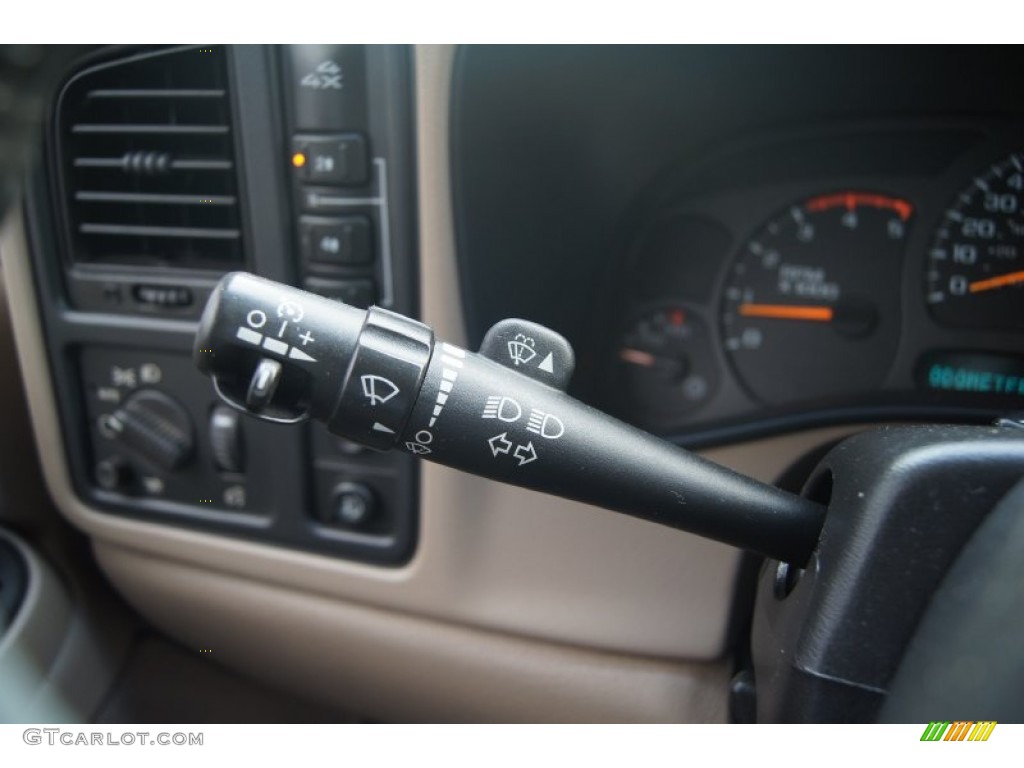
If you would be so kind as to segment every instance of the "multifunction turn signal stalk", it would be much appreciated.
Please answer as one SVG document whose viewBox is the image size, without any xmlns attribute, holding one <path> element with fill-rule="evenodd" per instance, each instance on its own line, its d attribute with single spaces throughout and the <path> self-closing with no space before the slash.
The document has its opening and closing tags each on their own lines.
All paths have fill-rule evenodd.
<svg viewBox="0 0 1024 768">
<path fill-rule="evenodd" d="M 581 403 L 565 393 L 574 365 L 573 349 L 561 335 L 534 323 L 512 319 L 501 321 L 489 331 L 478 354 L 436 339 L 430 327 L 376 306 L 365 311 L 241 272 L 224 276 L 204 311 L 193 352 L 198 368 L 212 378 L 218 394 L 232 406 L 263 420 L 288 423 L 311 419 L 325 423 L 331 432 L 377 450 L 397 449 L 480 476 L 596 505 L 721 541 L 802 566 L 815 547 L 826 514 L 823 506 L 732 472 Z"/>
</svg>

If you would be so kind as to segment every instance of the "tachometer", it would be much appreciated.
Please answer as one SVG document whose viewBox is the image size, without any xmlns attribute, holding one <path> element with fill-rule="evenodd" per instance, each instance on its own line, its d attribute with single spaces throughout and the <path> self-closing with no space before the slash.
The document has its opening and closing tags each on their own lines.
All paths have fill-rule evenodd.
<svg viewBox="0 0 1024 768">
<path fill-rule="evenodd" d="M 746 243 L 733 266 L 724 291 L 721 318 L 726 351 L 741 379 L 756 398 L 774 404 L 869 391 L 881 384 L 896 349 L 899 325 L 900 279 L 905 240 L 913 209 L 908 201 L 882 195 L 859 192 L 842 192 L 812 198 L 793 206 L 767 224 Z"/>
<path fill-rule="evenodd" d="M 1016 153 L 989 168 L 969 183 L 945 213 L 931 245 L 926 276 L 926 298 L 934 318 L 943 325 L 973 328 L 1024 329 L 1024 153 Z"/>
</svg>

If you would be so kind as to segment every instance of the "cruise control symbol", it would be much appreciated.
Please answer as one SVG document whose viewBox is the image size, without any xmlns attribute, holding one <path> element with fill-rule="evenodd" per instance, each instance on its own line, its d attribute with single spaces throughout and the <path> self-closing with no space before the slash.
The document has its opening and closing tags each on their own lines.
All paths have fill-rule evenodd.
<svg viewBox="0 0 1024 768">
<path fill-rule="evenodd" d="M 304 308 L 301 303 L 295 301 L 285 296 L 282 296 L 276 310 L 278 318 L 292 321 L 298 323 L 304 318 Z"/>
<path fill-rule="evenodd" d="M 398 394 L 400 390 L 395 384 L 388 379 L 375 375 L 362 375 L 360 379 L 364 395 L 370 402 L 374 406 L 386 403 Z"/>
</svg>

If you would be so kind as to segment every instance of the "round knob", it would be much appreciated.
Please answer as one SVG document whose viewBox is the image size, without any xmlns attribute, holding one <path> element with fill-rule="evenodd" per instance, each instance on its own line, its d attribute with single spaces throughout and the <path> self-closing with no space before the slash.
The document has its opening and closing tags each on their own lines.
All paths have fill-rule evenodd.
<svg viewBox="0 0 1024 768">
<path fill-rule="evenodd" d="M 164 470 L 174 470 L 182 466 L 191 456 L 194 450 L 194 432 L 192 422 L 184 408 L 172 398 L 158 390 L 144 389 L 135 392 L 128 398 L 120 409 L 106 419 L 103 426 L 106 433 L 139 457 Z"/>
<path fill-rule="evenodd" d="M 133 473 L 130 464 L 122 457 L 115 455 L 101 461 L 96 465 L 95 474 L 97 484 L 105 490 L 112 491 L 123 489 L 131 483 Z"/>
<path fill-rule="evenodd" d="M 366 486 L 360 483 L 352 483 L 346 482 L 338 485 L 335 490 L 335 505 L 333 522 L 351 526 L 358 526 L 363 524 L 373 515 L 376 505 L 376 500 L 372 491 Z"/>
</svg>

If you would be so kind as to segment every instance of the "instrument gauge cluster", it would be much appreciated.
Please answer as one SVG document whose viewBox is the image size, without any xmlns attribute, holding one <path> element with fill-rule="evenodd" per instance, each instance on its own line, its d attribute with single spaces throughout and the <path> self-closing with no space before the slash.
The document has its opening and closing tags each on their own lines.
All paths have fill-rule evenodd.
<svg viewBox="0 0 1024 768">
<path fill-rule="evenodd" d="M 859 138 L 824 137 L 809 160 L 811 142 L 775 138 L 701 161 L 700 169 L 681 170 L 673 188 L 648 194 L 667 203 L 639 223 L 614 285 L 620 322 L 607 356 L 609 390 L 604 404 L 648 429 L 699 444 L 748 431 L 782 431 L 790 426 L 848 421 L 920 419 L 982 422 L 1024 407 L 1024 145 L 1019 144 L 1020 132 L 1001 127 L 955 125 L 941 150 L 897 158 L 890 134 L 873 127 Z M 773 179 L 758 170 L 770 148 L 803 172 L 798 180 L 777 157 Z M 759 183 L 742 184 L 741 160 L 746 160 Z M 871 172 L 849 167 L 854 145 Z M 931 125 L 902 127 L 933 138 L 941 129 Z M 731 170 L 728 180 L 715 176 L 715 162 Z M 686 175 L 701 177 L 703 189 Z"/>
</svg>

